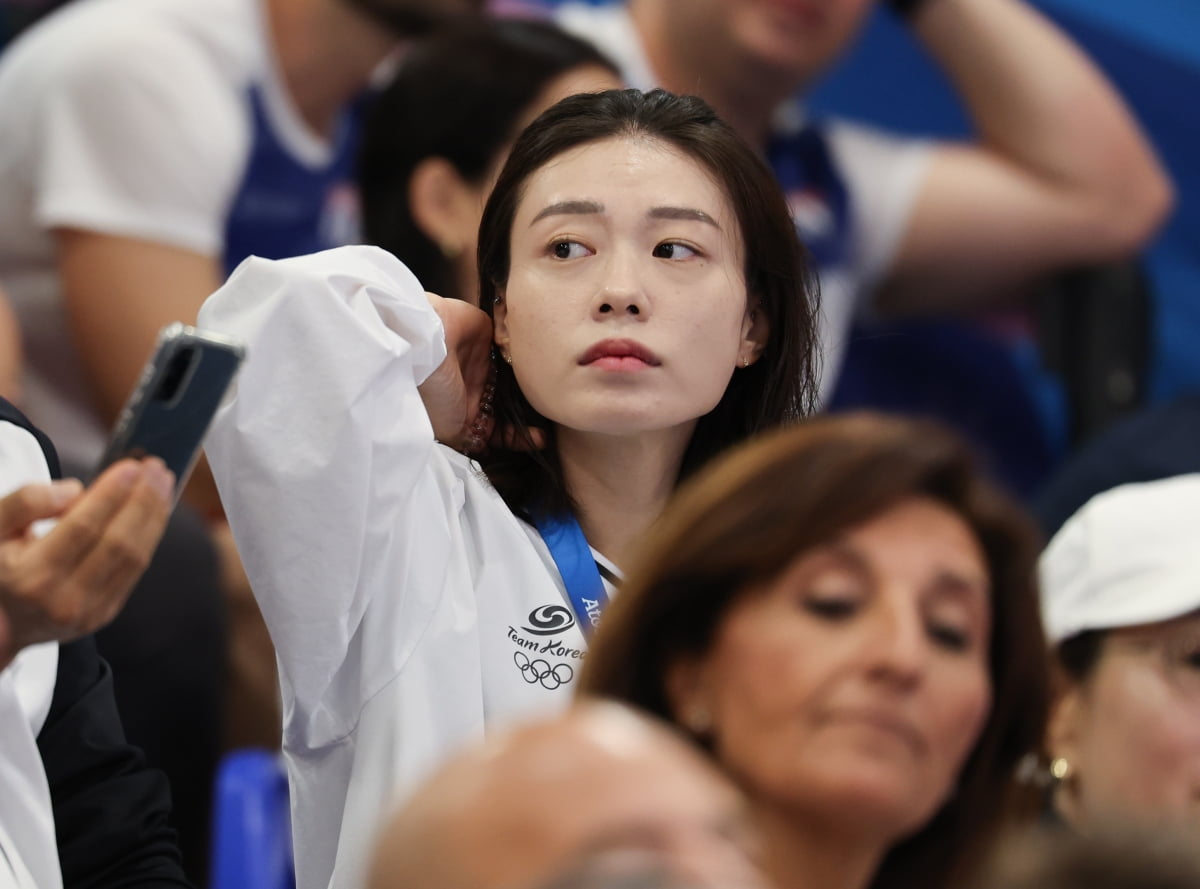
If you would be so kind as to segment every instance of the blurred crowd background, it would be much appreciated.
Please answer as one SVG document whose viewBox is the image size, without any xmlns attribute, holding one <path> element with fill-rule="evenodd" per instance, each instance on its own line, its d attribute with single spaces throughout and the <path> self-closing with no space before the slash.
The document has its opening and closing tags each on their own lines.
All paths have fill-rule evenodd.
<svg viewBox="0 0 1200 889">
<path fill-rule="evenodd" d="M 1200 471 L 1200 160 L 1200 3 L 1190 0 L 1032 0 L 1031 4 L 1072 38 L 1121 95 L 1161 168 L 1152 208 L 1129 207 L 1143 222 L 1129 243 L 1096 262 L 1066 263 L 1017 286 L 1009 297 L 977 300 L 948 312 L 937 300 L 897 318 L 859 306 L 837 359 L 843 372 L 822 396 L 828 411 L 867 408 L 941 420 L 969 440 L 996 481 L 1035 516 L 1047 541 L 1096 494 L 1121 485 Z M 409 264 L 430 290 L 475 301 L 474 251 L 479 209 L 511 141 L 513 121 L 523 126 L 543 107 L 570 93 L 616 85 L 618 69 L 599 52 L 519 33 L 511 38 L 520 51 L 442 35 L 410 42 L 375 73 L 349 119 L 354 131 L 331 175 L 344 217 L 332 240 L 377 242 Z M 219 761 L 233 750 L 279 748 L 280 703 L 271 648 L 209 479 L 202 469 L 151 568 L 120 619 L 97 635 L 101 653 L 112 663 L 125 731 L 171 779 L 186 864 L 195 882 L 204 882 L 209 868 L 212 786 Z M 902 17 L 880 4 L 845 55 L 803 96 L 805 116 L 844 119 L 919 139 L 971 140 L 975 135 L 963 102 Z M 6 241 L 17 242 L 0 220 L 0 293 L 21 294 L 17 314 L 0 302 L 0 393 L 47 427 L 45 372 L 30 387 L 27 367 L 42 364 L 47 344 L 86 339 L 79 329 L 51 331 L 30 305 L 21 259 L 5 266 Z M 122 0 L 0 0 L 0 62 L 66 6 Z M 494 0 L 487 13 L 497 20 L 553 21 L 563 5 L 555 0 Z M 75 441 L 70 423 L 51 429 L 68 470 L 84 472 L 91 453 L 87 429 Z M 97 429 L 107 424 L 126 376 L 101 379 Z M 1070 854 L 1038 848 L 1028 853 L 1041 866 L 1071 868 Z M 1046 885 L 1013 868 L 998 870 L 994 886 Z M 211 284 L 213 290 L 241 257 L 228 252 Z M 1114 548 L 1139 539 L 1133 531 L 1103 540 Z M 459 103 L 473 108 L 466 122 L 446 113 Z M 14 139 L 0 110 L 0 141 Z M 142 354 L 120 356 L 129 368 L 140 366 Z M 423 164 L 429 157 L 445 158 L 448 168 Z M 1116 203 L 1102 212 L 1120 217 L 1124 209 Z M 1096 846 L 1079 860 L 1110 851 Z"/>
</svg>

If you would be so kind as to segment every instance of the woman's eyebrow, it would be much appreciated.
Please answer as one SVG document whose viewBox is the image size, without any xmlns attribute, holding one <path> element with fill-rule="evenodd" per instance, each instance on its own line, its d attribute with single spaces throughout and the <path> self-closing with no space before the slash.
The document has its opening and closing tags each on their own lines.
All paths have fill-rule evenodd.
<svg viewBox="0 0 1200 889">
<path fill-rule="evenodd" d="M 720 226 L 713 217 L 701 210 L 692 208 L 669 206 L 659 206 L 651 209 L 648 214 L 651 218 L 674 220 L 688 220 L 706 223 L 720 230 Z"/>
<path fill-rule="evenodd" d="M 547 206 L 534 216 L 530 224 L 532 225 L 549 216 L 556 215 L 600 214 L 604 211 L 603 205 L 595 201 L 583 200 L 568 200 L 554 203 Z"/>
<path fill-rule="evenodd" d="M 531 225 L 547 217 L 557 215 L 591 215 L 603 213 L 605 208 L 598 202 L 587 200 L 569 200 L 550 204 L 537 213 L 531 221 Z M 720 226 L 712 216 L 700 209 L 672 206 L 658 206 L 650 209 L 647 214 L 651 218 L 657 219 L 697 221 L 710 225 L 719 230 Z"/>
<path fill-rule="evenodd" d="M 965 601 L 980 600 L 986 603 L 990 598 L 990 584 L 987 578 L 976 575 L 972 572 L 968 572 L 953 568 L 942 568 L 930 586 L 940 595 L 946 596 Z"/>
</svg>

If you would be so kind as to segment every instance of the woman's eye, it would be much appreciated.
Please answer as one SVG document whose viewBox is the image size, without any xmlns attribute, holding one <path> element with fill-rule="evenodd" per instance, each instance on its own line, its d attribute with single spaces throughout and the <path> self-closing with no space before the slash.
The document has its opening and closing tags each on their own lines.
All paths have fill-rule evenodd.
<svg viewBox="0 0 1200 889">
<path fill-rule="evenodd" d="M 579 258 L 587 255 L 588 251 L 583 245 L 576 241 L 564 240 L 552 242 L 550 250 L 553 256 L 559 259 L 566 260 Z"/>
<path fill-rule="evenodd" d="M 804 609 L 817 616 L 829 620 L 839 620 L 852 616 L 857 609 L 857 601 L 848 597 L 822 597 L 806 597 L 803 602 Z"/>
<path fill-rule="evenodd" d="M 937 645 L 951 651 L 964 651 L 968 648 L 970 640 L 967 632 L 958 627 L 949 625 L 931 625 L 928 630 L 929 635 Z"/>
<path fill-rule="evenodd" d="M 1191 634 L 1183 638 L 1169 638 L 1161 643 L 1161 650 L 1170 663 L 1177 664 L 1188 670 L 1200 671 L 1200 641 Z"/>
<path fill-rule="evenodd" d="M 698 255 L 695 249 L 680 243 L 674 242 L 665 242 L 656 246 L 653 252 L 653 256 L 657 258 L 676 260 L 684 259 Z"/>
<path fill-rule="evenodd" d="M 1177 658 L 1182 665 L 1191 670 L 1200 671 L 1200 647 L 1188 646 L 1177 652 Z"/>
</svg>

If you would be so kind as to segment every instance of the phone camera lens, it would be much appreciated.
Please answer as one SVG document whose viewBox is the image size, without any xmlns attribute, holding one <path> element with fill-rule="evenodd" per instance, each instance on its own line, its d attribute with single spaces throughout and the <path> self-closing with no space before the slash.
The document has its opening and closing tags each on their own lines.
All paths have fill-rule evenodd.
<svg viewBox="0 0 1200 889">
<path fill-rule="evenodd" d="M 156 392 L 155 398 L 164 401 L 171 401 L 177 393 L 183 380 L 196 356 L 196 350 L 192 348 L 184 348 L 175 354 L 171 359 Z"/>
</svg>

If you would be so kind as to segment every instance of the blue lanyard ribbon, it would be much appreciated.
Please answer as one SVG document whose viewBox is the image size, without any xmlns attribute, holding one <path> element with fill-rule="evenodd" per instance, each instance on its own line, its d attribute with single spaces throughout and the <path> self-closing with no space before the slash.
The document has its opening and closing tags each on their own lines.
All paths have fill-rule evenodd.
<svg viewBox="0 0 1200 889">
<path fill-rule="evenodd" d="M 538 519 L 536 526 L 548 548 L 563 581 L 582 633 L 587 637 L 598 624 L 602 613 L 608 602 L 608 596 L 598 567 L 578 521 L 572 516 Z"/>
</svg>

